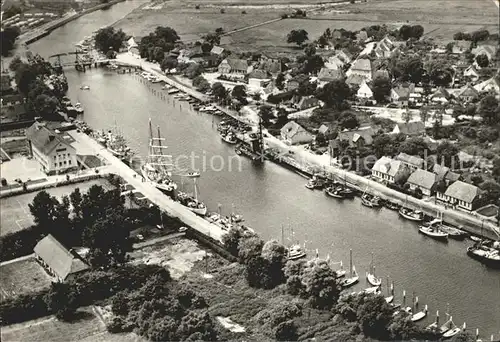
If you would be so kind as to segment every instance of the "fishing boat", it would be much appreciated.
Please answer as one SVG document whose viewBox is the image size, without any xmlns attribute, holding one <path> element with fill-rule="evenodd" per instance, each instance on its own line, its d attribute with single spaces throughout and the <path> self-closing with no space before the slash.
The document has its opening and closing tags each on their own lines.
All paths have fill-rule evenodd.
<svg viewBox="0 0 500 342">
<path fill-rule="evenodd" d="M 448 234 L 448 237 L 457 240 L 464 240 L 467 235 L 464 231 L 461 230 L 447 225 L 443 223 L 442 218 L 437 218 L 433 220 L 427 225 L 432 226 L 439 228 L 442 231 Z"/>
<path fill-rule="evenodd" d="M 194 171 L 190 172 L 189 172 L 183 176 L 190 178 L 197 178 L 201 176 L 200 172 Z"/>
<path fill-rule="evenodd" d="M 369 283 L 373 286 L 380 286 L 382 282 L 382 279 L 375 276 L 375 267 L 373 263 L 373 252 L 372 255 L 372 259 L 370 267 L 370 269 L 367 273 L 366 271 L 366 278 L 368 282 Z"/>
<path fill-rule="evenodd" d="M 466 325 L 465 321 L 464 324 L 462 328 L 455 325 L 451 319 L 450 317 L 451 322 L 450 323 L 450 327 L 446 332 L 442 334 L 442 336 L 444 339 L 448 339 L 453 337 L 462 331 L 462 329 L 464 330 L 466 329 Z"/>
<path fill-rule="evenodd" d="M 237 142 L 236 136 L 231 132 L 230 132 L 226 134 L 221 134 L 221 137 L 223 141 L 229 144 L 236 144 Z"/>
<path fill-rule="evenodd" d="M 361 292 L 361 293 L 370 294 L 374 294 L 378 295 L 381 294 L 381 291 L 379 286 L 374 286 L 372 287 L 366 288 L 366 289 Z"/>
<path fill-rule="evenodd" d="M 74 110 L 78 113 L 76 114 L 83 114 L 84 112 L 84 110 L 81 104 L 82 103 L 77 102 L 74 106 Z"/>
<path fill-rule="evenodd" d="M 399 214 L 403 217 L 409 220 L 417 222 L 422 222 L 424 219 L 424 213 L 421 211 L 417 210 L 413 210 L 409 208 L 403 206 L 399 211 Z"/>
<path fill-rule="evenodd" d="M 341 287 L 346 288 L 350 287 L 357 283 L 359 281 L 359 277 L 356 271 L 355 266 L 353 266 L 352 259 L 352 248 L 350 251 L 350 276 L 343 279 L 340 283 Z"/>
<path fill-rule="evenodd" d="M 390 304 L 393 302 L 394 298 L 394 286 L 392 282 L 389 286 L 389 277 L 387 277 L 387 286 L 388 296 L 384 298 L 387 303 Z"/>
<path fill-rule="evenodd" d="M 234 204 L 232 204 L 232 211 L 230 216 L 230 220 L 235 223 L 239 223 L 243 221 L 244 221 L 244 219 L 242 215 L 236 213 L 234 208 Z"/>
<path fill-rule="evenodd" d="M 193 178 L 194 197 L 184 192 L 180 191 L 177 194 L 176 198 L 180 203 L 191 211 L 201 216 L 205 216 L 208 210 L 205 204 L 198 199 L 198 189 L 197 185 L 196 178 Z"/>
<path fill-rule="evenodd" d="M 362 195 L 361 199 L 361 203 L 365 206 L 372 208 L 375 208 L 380 207 L 380 199 L 378 196 L 374 196 L 370 194 L 366 193 Z"/>
<path fill-rule="evenodd" d="M 343 267 L 343 264 L 341 260 L 340 262 L 340 269 L 335 271 L 336 275 L 336 278 L 341 278 L 345 276 L 347 272 L 346 271 Z"/>
<path fill-rule="evenodd" d="M 342 188 L 340 187 L 339 187 L 330 186 L 325 189 L 325 192 L 328 196 L 336 198 L 341 199 L 345 198 L 345 196 L 342 192 Z"/>
<path fill-rule="evenodd" d="M 415 322 L 419 321 L 423 319 L 427 316 L 428 310 L 427 304 L 426 306 L 425 304 L 424 310 L 422 310 L 416 313 L 411 316 L 411 321 Z"/>
<path fill-rule="evenodd" d="M 442 231 L 438 228 L 433 226 L 420 226 L 419 228 L 419 232 L 427 236 L 437 240 L 443 241 L 447 241 L 448 239 L 448 233 Z"/>
<path fill-rule="evenodd" d="M 109 133 L 109 137 L 107 140 L 106 147 L 108 151 L 109 151 L 115 156 L 119 158 L 125 157 L 130 149 L 129 148 L 126 144 L 126 142 L 123 136 L 117 134 L 115 135 Z"/>
<path fill-rule="evenodd" d="M 500 268 L 500 251 L 494 248 L 487 246 L 480 242 L 472 246 L 467 247 L 467 255 L 485 264 L 485 265 L 497 268 Z"/>
<path fill-rule="evenodd" d="M 150 137 L 149 146 L 149 150 L 147 162 L 141 165 L 141 173 L 145 180 L 153 183 L 155 187 L 162 191 L 169 192 L 169 193 L 175 190 L 177 186 L 171 179 L 171 174 L 169 170 L 172 166 L 171 162 L 172 156 L 163 154 L 163 151 L 168 147 L 161 144 L 165 139 L 160 137 L 160 130 L 158 126 L 158 136 L 157 138 L 153 136 L 151 121 L 149 119 L 149 133 Z"/>
</svg>

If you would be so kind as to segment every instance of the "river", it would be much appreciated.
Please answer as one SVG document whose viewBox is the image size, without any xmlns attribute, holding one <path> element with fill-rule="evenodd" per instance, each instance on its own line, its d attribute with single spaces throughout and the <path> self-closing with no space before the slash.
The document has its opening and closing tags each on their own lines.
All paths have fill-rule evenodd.
<svg viewBox="0 0 500 342">
<path fill-rule="evenodd" d="M 429 304 L 429 316 L 423 323 L 429 325 L 438 309 L 443 323 L 448 302 L 456 325 L 462 325 L 465 320 L 469 329 L 479 328 L 483 340 L 493 334 L 500 340 L 500 272 L 487 268 L 466 256 L 465 249 L 471 241 L 441 243 L 419 235 L 416 224 L 400 219 L 397 214 L 386 209 L 372 210 L 361 206 L 359 199 L 339 201 L 325 196 L 322 192 L 307 190 L 304 186 L 306 180 L 294 173 L 268 162 L 258 168 L 247 160 L 236 156 L 232 147 L 222 142 L 216 131 L 216 121 L 210 116 L 191 111 L 188 104 L 167 96 L 163 98 L 153 93 L 152 88 L 159 90 L 159 86 L 144 83 L 139 77 L 132 75 L 118 75 L 113 72 L 93 69 L 84 73 L 68 70 L 69 94 L 73 101 L 81 102 L 85 110 L 84 120 L 95 129 L 118 129 L 128 140 L 132 149 L 143 157 L 147 155 L 148 129 L 148 118 L 152 119 L 153 125 L 159 125 L 173 156 L 196 154 L 200 158 L 199 167 L 204 156 L 209 167 L 211 159 L 217 169 L 224 160 L 225 166 L 222 171 L 207 167 L 199 181 L 200 196 L 213 212 L 222 203 L 222 213 L 230 214 L 233 207 L 246 218 L 245 223 L 256 230 L 264 239 L 281 238 L 281 226 L 285 226 L 285 236 L 290 238 L 293 229 L 295 241 L 306 242 L 309 257 L 313 257 L 317 248 L 321 257 L 329 256 L 332 261 L 343 260 L 345 267 L 349 264 L 349 249 L 353 248 L 354 262 L 361 280 L 355 289 L 367 287 L 364 275 L 374 254 L 377 276 L 389 277 L 395 284 L 397 301 L 401 301 L 402 289 L 407 291 L 407 304 L 411 304 L 413 292 L 417 295 L 421 306 Z M 70 23 L 30 46 L 31 50 L 44 56 L 73 49 L 73 44 L 100 27 L 118 19 L 137 6 L 138 1 L 127 1 L 114 6 L 108 10 L 95 12 Z M 81 84 L 90 84 L 90 91 L 79 90 Z M 237 168 L 240 160 L 242 169 Z M 228 169 L 231 160 L 232 171 Z"/>
</svg>

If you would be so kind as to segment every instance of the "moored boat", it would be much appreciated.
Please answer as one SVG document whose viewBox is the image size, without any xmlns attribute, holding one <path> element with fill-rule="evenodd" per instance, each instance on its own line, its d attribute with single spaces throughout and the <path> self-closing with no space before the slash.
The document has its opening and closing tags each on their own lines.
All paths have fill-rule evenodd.
<svg viewBox="0 0 500 342">
<path fill-rule="evenodd" d="M 385 207 L 391 210 L 399 210 L 400 208 L 400 206 L 398 204 L 388 201 L 385 202 Z"/>
<path fill-rule="evenodd" d="M 419 232 L 427 236 L 437 240 L 443 241 L 447 241 L 448 239 L 448 233 L 441 231 L 439 228 L 431 226 L 420 226 L 419 228 Z"/>
<path fill-rule="evenodd" d="M 485 265 L 497 268 L 500 268 L 500 251 L 494 248 L 488 247 L 481 243 L 477 243 L 473 246 L 467 247 L 467 253 L 470 257 L 475 259 L 485 264 Z"/>
<path fill-rule="evenodd" d="M 413 210 L 409 208 L 403 207 L 399 210 L 399 214 L 403 217 L 409 220 L 417 222 L 422 222 L 424 219 L 424 215 L 422 211 L 417 210 Z"/>
<path fill-rule="evenodd" d="M 190 178 L 197 178 L 201 176 L 200 172 L 194 171 L 190 172 L 189 172 L 183 176 Z"/>
<path fill-rule="evenodd" d="M 221 137 L 223 141 L 229 144 L 236 144 L 237 142 L 236 136 L 231 132 L 230 132 L 226 134 L 221 134 Z"/>
<path fill-rule="evenodd" d="M 378 196 L 374 196 L 366 193 L 362 195 L 361 199 L 361 203 L 365 206 L 372 208 L 375 208 L 380 207 L 380 199 Z"/>
<path fill-rule="evenodd" d="M 355 266 L 353 266 L 352 259 L 352 249 L 350 249 L 350 273 L 349 277 L 346 276 L 340 283 L 341 287 L 346 288 L 350 287 L 357 283 L 359 281 L 359 277 L 356 271 Z"/>
<path fill-rule="evenodd" d="M 295 260 L 300 259 L 306 256 L 306 254 L 302 249 L 302 247 L 298 244 L 297 244 L 290 246 L 288 249 L 288 257 L 287 255 L 288 260 Z"/>
<path fill-rule="evenodd" d="M 427 316 L 428 309 L 427 305 L 425 305 L 424 310 L 422 310 L 416 313 L 411 316 L 411 321 L 415 322 L 419 321 L 423 319 Z"/>
<path fill-rule="evenodd" d="M 178 191 L 176 199 L 184 206 L 191 211 L 197 214 L 197 215 L 204 216 L 207 214 L 207 210 L 208 210 L 205 204 L 197 199 L 196 196 L 192 196 L 186 193 Z"/>
<path fill-rule="evenodd" d="M 366 271 L 366 278 L 368 282 L 369 283 L 373 286 L 380 286 L 382 282 L 382 279 L 375 276 L 375 267 L 373 261 L 373 252 L 372 255 L 372 259 L 370 267 L 370 269 L 367 273 Z"/>
<path fill-rule="evenodd" d="M 341 199 L 345 198 L 345 196 L 342 192 L 342 191 L 341 187 L 337 187 L 331 186 L 327 188 L 326 187 L 325 192 L 328 196 L 336 198 Z"/>
</svg>

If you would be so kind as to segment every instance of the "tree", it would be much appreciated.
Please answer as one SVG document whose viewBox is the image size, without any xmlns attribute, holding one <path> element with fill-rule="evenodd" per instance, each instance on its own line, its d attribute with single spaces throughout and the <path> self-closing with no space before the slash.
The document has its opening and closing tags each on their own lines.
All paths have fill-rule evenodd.
<svg viewBox="0 0 500 342">
<path fill-rule="evenodd" d="M 278 325 L 275 330 L 275 339 L 278 341 L 297 341 L 298 339 L 298 330 L 293 320 L 289 320 L 278 324 Z"/>
<path fill-rule="evenodd" d="M 286 282 L 287 288 L 288 293 L 295 295 L 299 295 L 305 292 L 305 287 L 301 279 L 303 270 L 305 265 L 305 261 L 300 261 L 298 262 L 289 262 L 285 264 L 284 271 L 285 276 L 287 280 Z"/>
<path fill-rule="evenodd" d="M 188 311 L 187 315 L 182 318 L 177 330 L 178 340 L 205 341 L 214 341 L 217 337 L 212 320 L 208 314 L 209 313 L 199 313 L 192 311 Z M 193 338 L 195 333 L 197 338 Z"/>
<path fill-rule="evenodd" d="M 481 54 L 477 56 L 476 57 L 476 61 L 479 67 L 484 68 L 488 66 L 489 64 L 489 60 L 487 55 L 485 54 Z"/>
<path fill-rule="evenodd" d="M 300 29 L 298 30 L 292 30 L 287 36 L 287 43 L 294 43 L 300 46 L 307 40 L 309 39 L 308 37 L 308 33 L 304 29 Z"/>
<path fill-rule="evenodd" d="M 500 184 L 490 180 L 491 181 L 485 181 L 482 185 L 481 183 L 480 187 L 484 192 L 484 201 L 488 203 L 493 203 L 497 202 L 500 197 Z"/>
<path fill-rule="evenodd" d="M 163 71 L 167 71 L 176 68 L 178 64 L 178 62 L 177 58 L 169 56 L 167 57 L 165 57 L 160 64 L 161 70 Z"/>
<path fill-rule="evenodd" d="M 276 86 L 279 90 L 283 90 L 284 88 L 284 82 L 285 78 L 283 73 L 280 72 L 277 76 L 275 82 Z"/>
<path fill-rule="evenodd" d="M 399 79 L 402 81 L 409 81 L 416 84 L 420 82 L 422 78 L 424 71 L 422 59 L 417 55 L 406 57 L 395 57 L 390 60 L 389 67 L 390 72 L 394 79 Z"/>
<path fill-rule="evenodd" d="M 201 75 L 203 71 L 203 67 L 200 64 L 196 63 L 190 63 L 188 67 L 183 71 L 183 74 L 190 79 L 193 79 Z"/>
<path fill-rule="evenodd" d="M 412 31 L 411 26 L 407 25 L 402 25 L 399 30 L 399 37 L 400 35 L 401 39 L 406 40 L 410 38 L 411 36 Z"/>
<path fill-rule="evenodd" d="M 500 122 L 500 117 L 499 102 L 494 95 L 491 94 L 484 97 L 480 102 L 479 111 L 481 115 L 487 124 L 494 124 Z"/>
<path fill-rule="evenodd" d="M 239 244 L 239 249 L 238 256 L 241 263 L 246 264 L 251 260 L 259 256 L 260 257 L 264 244 L 263 240 L 256 236 L 251 236 L 251 237 L 241 240 Z"/>
<path fill-rule="evenodd" d="M 339 110 L 346 107 L 346 101 L 351 95 L 351 91 L 349 87 L 344 80 L 335 80 L 326 84 L 323 88 L 319 89 L 317 94 L 317 98 L 323 101 L 327 107 Z"/>
<path fill-rule="evenodd" d="M 40 191 L 34 198 L 32 203 L 28 205 L 31 213 L 34 217 L 34 221 L 41 229 L 47 230 L 51 229 L 54 223 L 56 215 L 56 207 L 58 203 L 57 199 L 55 197 L 51 196 L 45 191 Z"/>
<path fill-rule="evenodd" d="M 419 330 L 415 323 L 411 321 L 411 317 L 407 314 L 401 313 L 395 316 L 395 317 L 389 325 L 388 329 L 391 339 L 396 340 L 401 340 L 405 341 L 410 340 L 414 338 L 417 338 L 419 334 Z"/>
<path fill-rule="evenodd" d="M 231 96 L 236 99 L 241 100 L 246 98 L 247 96 L 245 88 L 245 86 L 241 85 L 236 85 L 233 89 L 231 93 Z"/>
<path fill-rule="evenodd" d="M 454 342 L 473 342 L 477 341 L 476 337 L 470 333 L 466 331 L 462 331 L 453 337 L 451 341 Z"/>
<path fill-rule="evenodd" d="M 196 89 L 202 92 L 205 92 L 209 90 L 210 89 L 210 85 L 209 83 L 203 76 L 199 75 L 200 76 L 195 77 L 192 82 L 193 86 L 197 88 Z"/>
<path fill-rule="evenodd" d="M 309 44 L 304 48 L 304 52 L 306 56 L 311 56 L 316 54 L 316 49 L 315 44 Z"/>
<path fill-rule="evenodd" d="M 210 46 L 217 45 L 221 44 L 220 43 L 220 35 L 211 33 L 208 34 L 202 37 L 206 43 L 210 44 Z"/>
<path fill-rule="evenodd" d="M 481 30 L 474 31 L 471 36 L 471 40 L 475 43 L 486 40 L 489 38 L 489 31 L 488 31 L 484 29 L 479 29 Z"/>
<path fill-rule="evenodd" d="M 55 96 L 51 96 L 46 94 L 38 94 L 35 98 L 31 103 L 32 108 L 38 116 L 45 118 L 49 118 L 53 116 L 58 108 L 59 102 Z"/>
<path fill-rule="evenodd" d="M 353 129 L 359 126 L 359 122 L 355 113 L 349 112 L 344 112 L 340 115 L 339 120 L 339 124 L 342 129 Z"/>
<path fill-rule="evenodd" d="M 336 302 L 340 293 L 340 289 L 336 280 L 336 272 L 332 270 L 326 261 L 316 260 L 311 260 L 306 263 L 302 272 L 302 281 L 304 285 L 304 291 L 308 296 L 312 306 L 319 309 L 330 309 Z"/>
<path fill-rule="evenodd" d="M 0 41 L 2 42 L 1 47 L 1 53 L 3 57 L 7 57 L 12 49 L 14 48 L 14 45 L 17 38 L 20 34 L 20 29 L 17 27 L 8 27 L 6 28 L 1 30 L 0 33 Z"/>
<path fill-rule="evenodd" d="M 268 105 L 262 105 L 259 110 L 259 115 L 262 120 L 263 124 L 266 125 L 268 124 L 270 120 L 274 117 L 272 107 Z"/>
<path fill-rule="evenodd" d="M 452 81 L 453 73 L 453 69 L 443 61 L 437 60 L 432 62 L 428 64 L 427 70 L 430 80 L 434 85 L 439 86 L 447 86 Z"/>
<path fill-rule="evenodd" d="M 383 156 L 393 156 L 397 151 L 398 146 L 394 142 L 391 136 L 391 135 L 386 134 L 383 134 L 376 136 L 373 141 L 373 148 L 377 157 L 380 158 Z"/>
<path fill-rule="evenodd" d="M 14 72 L 23 64 L 19 55 L 16 55 L 11 61 L 9 64 L 9 69 Z"/>
<path fill-rule="evenodd" d="M 417 155 L 421 157 L 425 156 L 425 151 L 429 149 L 427 144 L 422 137 L 413 137 L 406 140 L 400 145 L 399 150 L 400 153 L 405 153 L 411 155 Z"/>
<path fill-rule="evenodd" d="M 420 25 L 415 25 L 411 27 L 410 33 L 411 37 L 417 39 L 417 40 L 420 39 L 424 32 L 424 28 Z"/>
<path fill-rule="evenodd" d="M 168 43 L 172 44 L 179 40 L 180 38 L 177 33 L 174 29 L 170 27 L 165 27 L 159 26 L 155 29 L 154 34 L 157 38 L 157 39 L 161 39 Z"/>
<path fill-rule="evenodd" d="M 268 275 L 269 279 L 269 283 L 264 285 L 263 287 L 268 288 L 273 288 L 285 282 L 284 269 L 283 269 L 287 259 L 287 249 L 283 245 L 279 243 L 275 240 L 270 240 L 264 244 L 261 255 L 268 263 L 268 267 L 266 271 Z"/>
<path fill-rule="evenodd" d="M 117 51 L 121 48 L 126 37 L 125 33 L 121 29 L 117 30 L 112 27 L 104 27 L 106 28 L 99 29 L 95 37 L 95 45 L 96 49 L 106 54 L 109 50 Z"/>
<path fill-rule="evenodd" d="M 54 312 L 57 318 L 63 320 L 67 320 L 71 318 L 77 307 L 75 298 L 73 292 L 73 290 L 69 284 L 61 282 L 52 282 L 49 292 L 45 295 L 44 300 L 47 306 L 51 312 Z"/>
<path fill-rule="evenodd" d="M 268 289 L 273 288 L 272 284 L 271 275 L 269 272 L 269 261 L 265 259 L 260 255 L 256 255 L 248 260 L 245 271 L 246 278 L 249 286 L 256 288 L 264 288 Z"/>
<path fill-rule="evenodd" d="M 438 145 L 436 150 L 437 156 L 437 160 L 439 164 L 443 164 L 448 167 L 456 168 L 458 164 L 458 157 L 457 155 L 459 151 L 457 146 L 453 144 L 448 141 L 444 141 Z"/>
<path fill-rule="evenodd" d="M 373 94 L 374 99 L 379 103 L 383 103 L 386 102 L 386 99 L 389 95 L 392 87 L 391 86 L 391 82 L 389 78 L 383 77 L 376 77 L 373 81 L 371 87 Z"/>
<path fill-rule="evenodd" d="M 234 227 L 229 230 L 227 234 L 223 235 L 222 240 L 222 242 L 225 247 L 229 252 L 231 254 L 236 257 L 238 257 L 239 249 L 239 245 L 243 235 L 242 236 L 242 231 L 239 227 Z"/>
<path fill-rule="evenodd" d="M 316 74 L 323 68 L 324 64 L 324 62 L 322 57 L 318 55 L 309 55 L 311 56 L 306 56 L 306 58 L 303 65 L 303 72 L 307 74 L 308 73 Z"/>
<path fill-rule="evenodd" d="M 226 99 L 228 93 L 224 86 L 219 82 L 217 82 L 212 85 L 212 93 L 215 98 L 220 102 L 225 99 Z"/>
</svg>

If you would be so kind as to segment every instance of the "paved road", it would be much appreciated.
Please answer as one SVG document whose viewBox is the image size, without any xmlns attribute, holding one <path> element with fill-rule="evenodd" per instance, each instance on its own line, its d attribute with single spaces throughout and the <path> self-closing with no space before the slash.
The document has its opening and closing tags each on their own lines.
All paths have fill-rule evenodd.
<svg viewBox="0 0 500 342">
<path fill-rule="evenodd" d="M 193 213 L 177 202 L 174 201 L 157 189 L 150 182 L 143 182 L 141 176 L 131 169 L 94 140 L 85 134 L 74 131 L 67 132 L 81 143 L 87 145 L 99 153 L 101 157 L 107 160 L 108 164 L 109 172 L 119 175 L 128 183 L 140 192 L 152 202 L 171 215 L 178 218 L 187 225 L 208 236 L 220 241 L 225 233 L 221 228 L 205 220 Z"/>
</svg>

